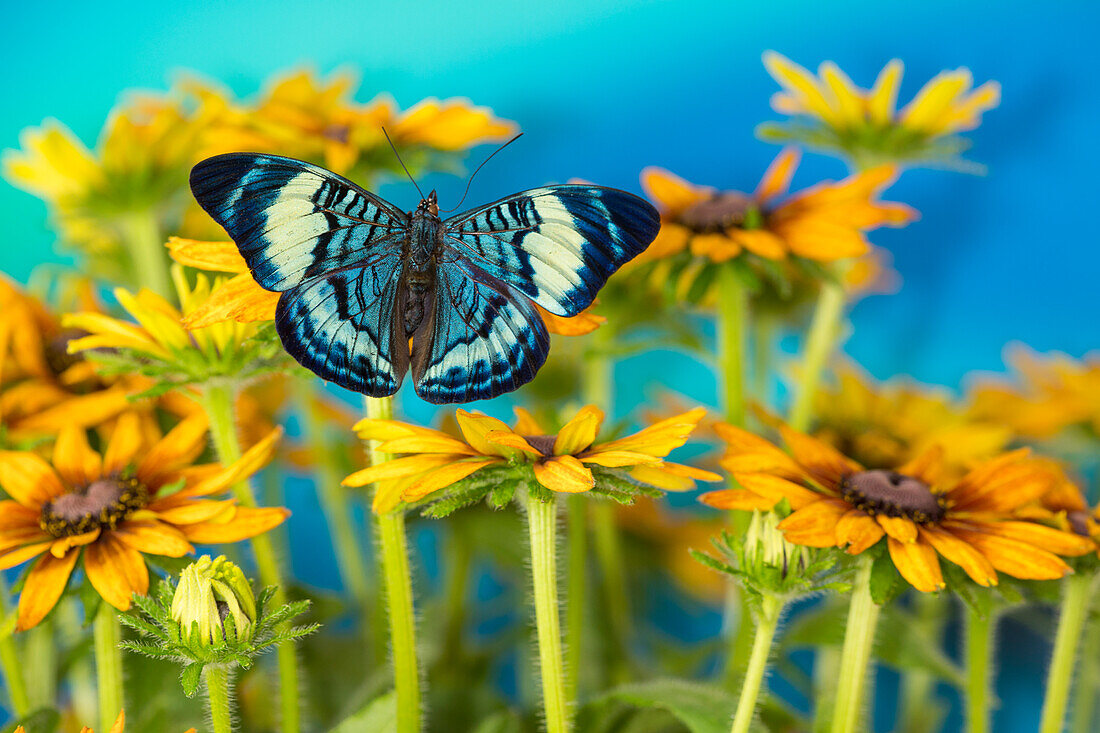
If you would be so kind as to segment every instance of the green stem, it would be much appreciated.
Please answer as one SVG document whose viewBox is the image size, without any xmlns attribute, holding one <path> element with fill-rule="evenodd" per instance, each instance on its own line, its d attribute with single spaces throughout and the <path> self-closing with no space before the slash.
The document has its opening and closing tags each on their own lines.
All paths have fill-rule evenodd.
<svg viewBox="0 0 1100 733">
<path fill-rule="evenodd" d="M 862 712 L 862 701 L 868 675 L 868 669 L 880 608 L 872 599 L 870 585 L 873 560 L 868 554 L 860 556 L 852 591 L 839 669 L 836 701 L 834 706 L 831 729 L 832 733 L 852 733 L 857 730 Z"/>
<path fill-rule="evenodd" d="M 941 710 L 932 700 L 936 682 L 935 677 L 927 671 L 918 669 L 903 670 L 900 686 L 900 699 L 895 728 L 902 733 L 932 733 L 940 719 Z M 943 599 L 929 593 L 915 592 L 913 599 L 913 635 L 939 646 L 942 642 L 943 625 L 944 621 L 942 605 Z"/>
<path fill-rule="evenodd" d="M 315 464 L 314 478 L 318 497 L 331 537 L 339 572 L 344 585 L 364 615 L 370 606 L 369 574 L 348 502 L 346 492 L 341 483 L 342 476 L 327 438 L 327 422 L 319 394 L 314 394 L 312 385 L 299 381 L 304 388 L 299 391 L 299 402 L 303 410 L 303 426 Z"/>
<path fill-rule="evenodd" d="M 226 383 L 208 383 L 203 392 L 203 401 L 210 425 L 210 432 L 216 453 L 222 464 L 227 466 L 240 459 L 242 452 L 236 430 L 235 407 L 235 391 Z M 295 648 L 291 642 L 277 645 L 276 656 L 279 678 L 279 693 L 282 731 L 286 733 L 298 733 L 300 728 L 299 674 Z M 250 539 L 261 583 L 275 588 L 272 604 L 276 608 L 288 602 L 273 541 L 270 534 L 262 534 Z M 241 481 L 233 487 L 234 496 L 243 507 L 256 507 L 257 503 L 251 487 L 247 481 Z M 289 628 L 289 621 L 282 628 Z"/>
<path fill-rule="evenodd" d="M 737 689 L 742 684 L 754 641 L 754 630 L 752 622 L 752 609 L 747 596 L 742 587 L 734 580 L 730 578 L 725 599 L 725 627 L 730 633 L 729 646 L 724 669 L 724 682 L 730 689 Z M 730 529 L 734 536 L 744 536 L 752 516 L 748 512 L 734 511 L 729 514 Z"/>
<path fill-rule="evenodd" d="M 13 634 L 8 634 L 0 637 L 0 664 L 8 693 L 12 712 L 15 718 L 21 718 L 28 714 L 31 709 L 16 640 Z M 0 625 L 4 625 L 8 619 L 9 610 L 7 602 L 8 587 L 0 575 Z"/>
<path fill-rule="evenodd" d="M 27 692 L 32 710 L 55 706 L 56 680 L 56 665 L 57 651 L 54 644 L 55 629 L 53 619 L 47 619 L 27 632 L 23 650 L 24 658 L 24 668 Z"/>
<path fill-rule="evenodd" d="M 1069 730 L 1073 733 L 1090 733 L 1094 727 L 1093 717 L 1098 683 L 1100 683 L 1100 624 L 1087 624 L 1081 654 L 1080 669 L 1076 677 L 1070 726 Z"/>
<path fill-rule="evenodd" d="M 1082 572 L 1071 576 L 1065 580 L 1063 600 L 1051 663 L 1049 671 L 1039 733 L 1059 733 L 1063 726 L 1081 633 L 1088 615 L 1096 584 L 1096 575 L 1090 572 Z"/>
<path fill-rule="evenodd" d="M 789 424 L 793 429 L 804 432 L 809 428 L 812 417 L 813 404 L 821 374 L 837 339 L 845 302 L 845 293 L 842 284 L 830 280 L 823 282 L 809 331 L 806 340 L 794 399 L 789 418 Z"/>
<path fill-rule="evenodd" d="M 754 642 L 741 689 L 741 693 L 730 733 L 748 733 L 753 719 L 769 656 L 783 606 L 782 600 L 775 595 L 767 594 L 763 598 L 757 622 Z"/>
<path fill-rule="evenodd" d="M 720 388 L 725 416 L 730 423 L 738 426 L 745 425 L 745 351 L 746 325 L 748 321 L 748 296 L 745 286 L 732 266 L 727 264 L 720 269 L 718 286 L 717 334 L 720 375 Z"/>
<path fill-rule="evenodd" d="M 173 300 L 173 290 L 169 276 L 167 252 L 155 211 L 151 208 L 137 210 L 126 213 L 120 220 L 120 226 L 124 242 L 130 254 L 134 267 L 134 273 L 137 283 L 168 299 Z"/>
<path fill-rule="evenodd" d="M 989 693 L 993 647 L 993 635 L 996 625 L 997 613 L 994 609 L 983 615 L 968 607 L 965 624 L 966 706 L 966 732 L 971 733 L 986 733 L 989 729 L 989 714 L 990 710 Z"/>
<path fill-rule="evenodd" d="M 773 356 L 774 343 L 776 331 L 776 321 L 774 316 L 761 314 L 753 318 L 753 355 L 752 378 L 752 398 L 762 405 L 767 406 L 770 394 L 769 387 L 769 379 Z"/>
<path fill-rule="evenodd" d="M 621 539 L 615 516 L 615 508 L 610 501 L 592 501 L 592 510 L 594 542 L 605 606 L 607 625 L 612 647 L 610 657 L 612 661 L 611 674 L 613 684 L 624 682 L 629 672 L 628 657 L 628 641 L 631 637 L 631 613 Z"/>
<path fill-rule="evenodd" d="M 206 684 L 207 697 L 212 723 L 213 733 L 232 733 L 232 713 L 229 686 L 229 672 L 225 666 L 212 664 L 206 666 L 203 671 Z"/>
<path fill-rule="evenodd" d="M 472 558 L 471 544 L 458 524 L 453 524 L 447 538 L 448 546 L 446 555 L 444 593 L 444 629 L 443 658 L 446 662 L 458 661 L 461 654 L 466 621 L 466 600 L 469 587 Z"/>
<path fill-rule="evenodd" d="M 570 729 L 568 705 L 565 689 L 557 588 L 556 545 L 556 500 L 544 501 L 532 496 L 528 498 L 527 506 L 537 634 L 545 720 L 548 733 L 564 733 Z"/>
<path fill-rule="evenodd" d="M 585 603 L 587 587 L 587 516 L 588 502 L 586 497 L 579 495 L 570 495 L 567 500 L 567 605 L 566 609 L 565 682 L 567 699 L 576 699 L 583 646 Z"/>
<path fill-rule="evenodd" d="M 121 633 L 115 608 L 104 602 L 101 606 L 93 623 L 93 639 L 96 667 L 98 702 L 98 714 L 100 729 L 106 731 L 110 730 L 119 713 L 124 707 L 124 689 L 122 656 L 120 647 Z"/>
<path fill-rule="evenodd" d="M 415 612 L 413 602 L 405 523 L 404 506 L 391 512 L 375 515 L 381 551 L 394 679 L 397 698 L 397 733 L 415 733 L 420 728 L 420 701 L 421 695 L 416 646 Z M 376 398 L 366 397 L 367 415 L 374 419 L 393 419 L 392 398 Z M 388 455 L 377 450 L 377 443 L 372 441 L 369 448 L 371 466 L 390 459 Z"/>
<path fill-rule="evenodd" d="M 92 721 L 96 716 L 96 694 L 95 673 L 91 658 L 85 653 L 72 660 L 66 675 L 73 712 L 78 720 Z M 65 646 L 72 648 L 82 643 L 86 638 L 81 616 L 80 601 L 74 598 L 63 600 L 56 617 Z"/>
</svg>

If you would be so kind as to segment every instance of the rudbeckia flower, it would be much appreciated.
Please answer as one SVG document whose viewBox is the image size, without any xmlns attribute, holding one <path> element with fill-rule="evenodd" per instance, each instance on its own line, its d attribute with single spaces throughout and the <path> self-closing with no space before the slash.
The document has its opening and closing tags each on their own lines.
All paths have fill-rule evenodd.
<svg viewBox="0 0 1100 733">
<path fill-rule="evenodd" d="M 853 363 L 843 363 L 834 368 L 835 382 L 821 386 L 816 395 L 813 410 L 816 426 L 813 434 L 866 466 L 873 468 L 891 468 L 915 458 L 935 445 L 943 447 L 943 463 L 952 470 L 961 471 L 984 459 L 993 457 L 1007 446 L 1013 435 L 1010 429 L 1000 424 L 971 418 L 943 392 L 905 380 L 875 381 Z"/>
<path fill-rule="evenodd" d="M 1057 353 L 1039 354 L 1023 346 L 1014 346 L 1008 350 L 1006 360 L 1013 374 L 1008 378 L 985 377 L 977 379 L 969 391 L 970 411 L 974 418 L 1000 422 L 1009 426 L 1022 438 L 1039 440 L 1050 438 L 1071 427 L 1081 427 L 1095 435 L 1100 435 L 1100 354 L 1090 354 L 1080 359 Z"/>
<path fill-rule="evenodd" d="M 1028 458 L 1026 450 L 1006 453 L 981 463 L 958 479 L 944 470 L 943 451 L 937 446 L 896 467 L 868 469 L 824 442 L 785 427 L 780 430 L 789 453 L 748 431 L 726 425 L 720 429 L 731 451 L 722 462 L 740 488 L 709 492 L 699 499 L 716 509 L 769 510 L 785 499 L 794 511 L 778 525 L 789 542 L 811 547 L 839 547 L 854 555 L 865 552 L 885 537 L 889 554 L 899 573 L 915 588 L 927 593 L 945 588 L 939 556 L 961 567 L 974 582 L 985 587 L 998 584 L 998 571 L 1022 579 L 1057 579 L 1071 570 L 1059 555 L 1076 556 L 1094 550 L 1092 542 L 1068 531 L 1014 518 L 1014 511 L 1038 500 L 1051 488 L 1050 475 L 1042 464 Z"/>
<path fill-rule="evenodd" d="M 199 329 L 223 323 L 252 323 L 260 321 L 274 321 L 276 307 L 281 294 L 263 289 L 253 278 L 236 245 L 232 242 L 201 241 L 171 237 L 167 245 L 172 258 L 179 264 L 197 269 L 232 274 L 232 277 L 215 285 L 207 297 L 181 319 L 186 329 Z M 573 336 L 589 333 L 599 327 L 606 319 L 587 310 L 571 318 L 554 315 L 536 305 L 549 331 L 556 334 Z"/>
<path fill-rule="evenodd" d="M 1000 85 L 992 80 L 974 89 L 971 71 L 965 68 L 942 72 L 925 84 L 913 99 L 899 111 L 895 107 L 904 66 L 900 60 L 894 59 L 883 68 L 871 89 L 859 89 L 837 65 L 829 61 L 822 63 L 816 76 L 780 54 L 770 51 L 764 54 L 764 63 L 769 73 L 784 89 L 772 97 L 772 108 L 795 119 L 786 125 L 768 124 L 760 128 L 761 137 L 781 141 L 797 140 L 813 147 L 842 152 L 862 168 L 883 163 L 958 163 L 956 156 L 968 147 L 968 142 L 954 135 L 978 127 L 985 112 L 999 105 Z"/>
<path fill-rule="evenodd" d="M 683 445 L 706 412 L 701 407 L 656 423 L 631 436 L 603 443 L 595 442 L 605 416 L 593 405 L 582 409 L 557 434 L 546 434 L 528 412 L 517 409 L 518 420 L 514 429 L 495 418 L 458 409 L 456 416 L 462 437 L 393 420 L 363 419 L 354 427 L 361 439 L 379 441 L 376 451 L 403 456 L 353 473 L 343 484 L 356 487 L 379 483 L 374 498 L 374 511 L 387 512 L 403 501 L 414 502 L 493 465 L 529 465 L 535 481 L 552 492 L 581 493 L 597 487 L 593 467 L 628 470 L 631 478 L 643 484 L 665 490 L 688 490 L 696 480 L 713 481 L 722 480 L 719 475 L 663 460 L 671 451 Z"/>
<path fill-rule="evenodd" d="M 876 201 L 876 196 L 896 179 L 896 170 L 887 166 L 856 174 L 838 183 L 826 182 L 788 197 L 787 192 L 800 156 L 795 149 L 786 149 L 772 162 L 754 193 L 748 194 L 692 184 L 661 168 L 648 168 L 642 172 L 641 184 L 662 215 L 662 228 L 652 245 L 633 262 L 639 263 L 670 257 L 684 251 L 718 264 L 748 253 L 772 261 L 794 256 L 824 263 L 866 255 L 871 249 L 864 232 L 886 225 L 902 226 L 916 218 L 916 212 L 904 204 Z"/>
<path fill-rule="evenodd" d="M 281 524 L 290 513 L 282 508 L 240 508 L 234 500 L 209 499 L 256 472 L 271 458 L 281 430 L 275 430 L 232 465 L 193 464 L 207 443 L 207 420 L 201 413 L 186 419 L 150 445 L 145 438 L 139 416 L 129 412 L 119 419 L 101 455 L 90 447 L 84 429 L 67 426 L 58 437 L 50 462 L 31 452 L 0 451 L 0 485 L 11 499 L 0 502 L 0 569 L 11 568 L 38 557 L 24 583 L 18 606 L 17 628 L 24 631 L 40 622 L 58 602 L 81 555 L 86 578 L 104 600 L 120 610 L 129 609 L 132 593 L 146 594 L 149 574 L 142 554 L 180 557 L 194 551 L 192 543 L 235 542 L 253 537 Z"/>
</svg>

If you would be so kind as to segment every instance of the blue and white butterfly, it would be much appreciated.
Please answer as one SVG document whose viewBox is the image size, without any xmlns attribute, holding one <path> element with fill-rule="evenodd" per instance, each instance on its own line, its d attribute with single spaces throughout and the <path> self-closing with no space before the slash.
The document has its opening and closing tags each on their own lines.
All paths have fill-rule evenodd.
<svg viewBox="0 0 1100 733">
<path fill-rule="evenodd" d="M 189 175 L 196 201 L 232 236 L 257 282 L 268 291 L 280 292 L 275 325 L 286 350 L 300 363 L 324 379 L 374 397 L 395 394 L 410 366 L 417 394 L 431 403 L 459 403 L 495 397 L 529 382 L 548 357 L 549 336 L 534 303 L 558 316 L 574 316 L 590 305 L 610 275 L 648 246 L 659 229 L 659 213 L 643 199 L 619 190 L 588 185 L 556 185 L 532 189 L 442 220 L 434 190 L 409 214 L 338 175 L 309 163 L 272 155 L 237 153 L 216 156 L 198 163 Z"/>
</svg>

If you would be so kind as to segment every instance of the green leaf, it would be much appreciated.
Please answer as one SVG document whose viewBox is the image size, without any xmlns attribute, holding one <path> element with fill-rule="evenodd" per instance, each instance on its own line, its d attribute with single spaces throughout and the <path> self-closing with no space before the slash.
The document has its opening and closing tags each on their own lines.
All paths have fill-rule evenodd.
<svg viewBox="0 0 1100 733">
<path fill-rule="evenodd" d="M 891 607 L 884 610 L 876 636 L 875 655 L 882 663 L 899 669 L 923 671 L 938 679 L 944 680 L 962 689 L 966 682 L 964 671 L 941 651 L 940 641 L 920 632 L 908 614 Z"/>
<path fill-rule="evenodd" d="M 58 729 L 60 722 L 60 712 L 52 708 L 42 708 L 32 712 L 20 719 L 12 722 L 2 730 L 6 732 L 13 730 L 18 726 L 23 726 L 25 730 L 35 733 L 55 733 Z"/>
<path fill-rule="evenodd" d="M 520 482 L 517 478 L 508 480 L 503 480 L 491 489 L 487 497 L 486 502 L 492 509 L 497 510 L 501 509 L 507 505 L 513 499 Z"/>
<path fill-rule="evenodd" d="M 192 663 L 184 667 L 180 677 L 180 681 L 186 696 L 190 698 L 194 696 L 198 690 L 202 675 L 203 664 L 199 663 Z"/>
<path fill-rule="evenodd" d="M 397 712 L 397 700 L 395 691 L 391 691 L 372 700 L 359 710 L 343 720 L 328 733 L 358 733 L 362 731 L 369 731 L 373 733 L 392 733 L 396 732 Z"/>
<path fill-rule="evenodd" d="M 873 562 L 870 581 L 870 590 L 872 599 L 877 605 L 882 606 L 890 602 L 904 589 L 905 585 L 903 580 L 895 567 L 889 554 L 884 552 L 878 555 Z"/>
<path fill-rule="evenodd" d="M 693 733 L 725 733 L 729 730 L 730 722 L 735 711 L 737 699 L 725 690 L 707 685 L 670 678 L 622 686 L 607 693 L 601 698 L 619 700 L 640 707 L 658 708 L 671 713 Z"/>
</svg>

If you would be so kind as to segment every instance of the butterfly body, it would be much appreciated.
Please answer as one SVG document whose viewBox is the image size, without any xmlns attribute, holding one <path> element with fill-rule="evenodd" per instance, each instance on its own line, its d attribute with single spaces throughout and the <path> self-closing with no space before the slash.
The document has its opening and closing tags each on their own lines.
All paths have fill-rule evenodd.
<svg viewBox="0 0 1100 733">
<path fill-rule="evenodd" d="M 572 317 L 592 303 L 599 289 L 615 270 L 645 249 L 658 232 L 659 216 L 646 201 L 626 192 L 583 184 L 538 187 L 442 220 L 434 191 L 411 212 L 403 211 L 341 177 L 312 164 L 278 156 L 241 153 L 215 156 L 194 166 L 190 184 L 197 201 L 232 236 L 258 284 L 280 294 L 275 326 L 287 351 L 303 365 L 325 379 L 373 397 L 394 394 L 410 370 L 418 395 L 433 403 L 469 402 L 509 392 L 529 381 L 546 360 L 550 339 L 536 305 L 559 316 Z"/>
</svg>

